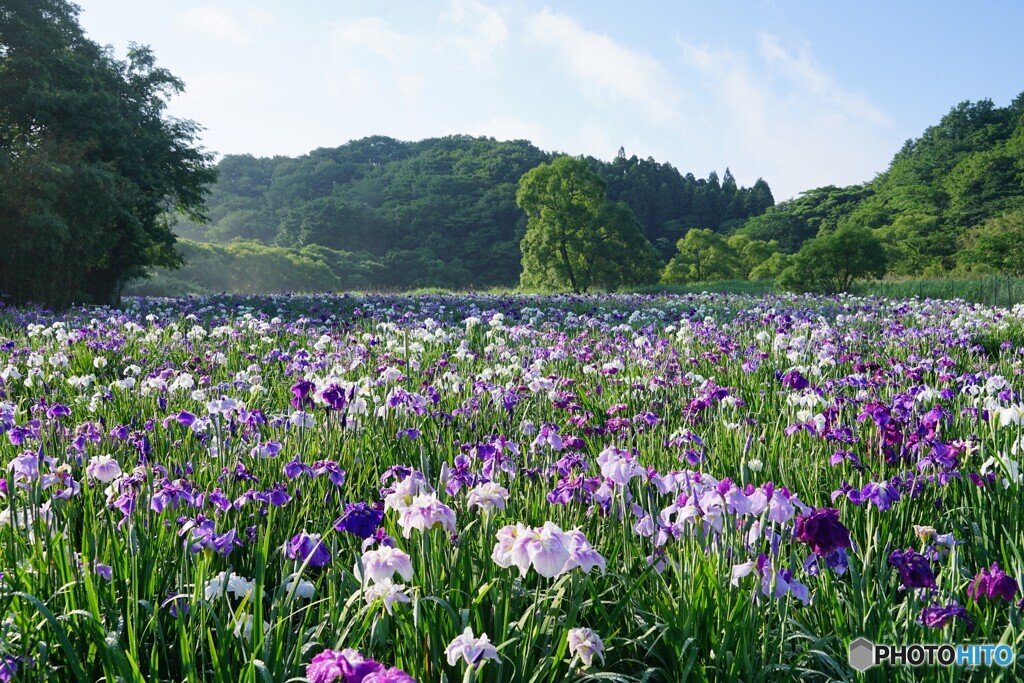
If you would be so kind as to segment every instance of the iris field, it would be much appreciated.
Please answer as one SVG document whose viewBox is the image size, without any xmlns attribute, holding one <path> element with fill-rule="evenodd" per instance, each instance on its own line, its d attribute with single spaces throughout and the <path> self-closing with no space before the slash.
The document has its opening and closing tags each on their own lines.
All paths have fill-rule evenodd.
<svg viewBox="0 0 1024 683">
<path fill-rule="evenodd" d="M 1002 309 L 951 301 L 727 295 L 480 296 L 475 295 L 129 299 L 124 309 L 0 310 L 0 681 L 387 681 L 1018 680 L 1024 666 L 876 668 L 859 675 L 847 663 L 847 644 L 859 636 L 877 643 L 1004 643 L 1019 653 L 1022 643 L 1024 385 L 1024 307 Z"/>
</svg>

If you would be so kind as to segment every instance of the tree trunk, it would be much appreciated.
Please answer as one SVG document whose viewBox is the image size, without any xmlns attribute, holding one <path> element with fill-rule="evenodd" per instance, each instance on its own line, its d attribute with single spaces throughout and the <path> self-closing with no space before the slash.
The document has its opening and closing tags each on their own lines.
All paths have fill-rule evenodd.
<svg viewBox="0 0 1024 683">
<path fill-rule="evenodd" d="M 559 247 L 560 253 L 565 263 L 570 285 L 574 293 L 579 294 L 581 292 L 577 284 L 577 282 L 568 253 L 565 243 L 563 242 Z"/>
</svg>

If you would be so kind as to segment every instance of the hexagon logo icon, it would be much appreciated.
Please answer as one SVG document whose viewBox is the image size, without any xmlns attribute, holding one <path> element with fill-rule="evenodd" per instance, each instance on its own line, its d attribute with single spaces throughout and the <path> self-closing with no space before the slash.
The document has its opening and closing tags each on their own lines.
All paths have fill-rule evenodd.
<svg viewBox="0 0 1024 683">
<path fill-rule="evenodd" d="M 863 672 L 875 665 L 874 650 L 874 644 L 863 637 L 859 637 L 850 643 L 849 650 L 848 660 L 851 667 L 859 672 Z"/>
</svg>

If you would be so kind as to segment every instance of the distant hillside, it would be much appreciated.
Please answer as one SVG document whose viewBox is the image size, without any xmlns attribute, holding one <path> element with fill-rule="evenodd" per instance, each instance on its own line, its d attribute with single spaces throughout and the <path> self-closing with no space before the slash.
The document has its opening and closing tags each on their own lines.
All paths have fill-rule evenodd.
<svg viewBox="0 0 1024 683">
<path fill-rule="evenodd" d="M 898 275 L 937 275 L 956 270 L 1006 270 L 1004 262 L 978 241 L 1024 221 L 1024 93 L 1006 107 L 996 107 L 991 100 L 961 103 L 917 139 L 909 140 L 895 156 L 888 169 L 866 184 L 842 188 L 828 186 L 811 190 L 794 200 L 783 202 L 745 224 L 741 231 L 754 239 L 777 240 L 784 251 L 794 253 L 804 241 L 848 223 L 875 229 L 889 254 L 888 273 Z"/>
<path fill-rule="evenodd" d="M 225 243 L 243 241 L 289 249 L 289 257 L 315 246 L 326 248 L 334 262 L 352 263 L 358 271 L 358 281 L 368 288 L 402 288 L 422 286 L 473 287 L 517 284 L 520 268 L 520 244 L 526 219 L 514 200 L 517 184 L 524 172 L 558 155 L 542 151 L 528 142 L 454 136 L 408 143 L 380 136 L 354 141 L 340 147 L 319 149 L 299 158 L 257 158 L 247 155 L 226 156 L 219 164 L 220 177 L 208 200 L 210 224 L 179 223 L 175 230 L 179 236 L 200 242 Z M 669 164 L 629 157 L 622 151 L 613 161 L 587 160 L 608 184 L 608 198 L 628 204 L 643 225 L 645 234 L 668 261 L 678 240 L 692 228 L 709 228 L 725 234 L 774 204 L 769 186 L 761 179 L 750 188 L 739 188 L 727 168 L 721 180 L 714 171 L 706 179 L 682 174 Z"/>
</svg>

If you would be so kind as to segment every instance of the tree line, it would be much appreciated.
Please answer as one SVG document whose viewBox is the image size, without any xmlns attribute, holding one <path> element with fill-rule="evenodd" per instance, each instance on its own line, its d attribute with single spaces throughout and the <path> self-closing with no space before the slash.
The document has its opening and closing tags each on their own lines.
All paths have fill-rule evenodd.
<svg viewBox="0 0 1024 683">
<path fill-rule="evenodd" d="M 935 125 L 928 127 L 920 137 L 906 141 L 887 168 L 871 181 L 850 187 L 818 187 L 748 220 L 737 233 L 754 240 L 777 243 L 779 250 L 772 264 L 755 275 L 779 277 L 779 284 L 787 288 L 831 291 L 849 286 L 849 274 L 834 278 L 823 263 L 833 261 L 861 276 L 933 277 L 993 274 L 1024 275 L 1024 92 L 1005 107 L 998 107 L 990 100 L 959 103 Z M 857 263 L 842 256 L 856 253 Z"/>
<path fill-rule="evenodd" d="M 292 159 L 225 158 L 219 166 L 222 179 L 212 190 L 210 225 L 184 224 L 185 234 L 195 239 L 222 241 L 245 238 L 298 250 L 316 244 L 350 254 L 361 265 L 369 287 L 516 285 L 582 290 L 655 282 L 674 284 L 733 279 L 774 280 L 781 289 L 830 292 L 847 290 L 857 278 L 958 276 L 994 273 L 1024 274 L 1024 94 L 1003 108 L 988 100 L 961 103 L 918 138 L 907 141 L 886 170 L 869 182 L 846 187 L 823 186 L 776 205 L 765 181 L 740 189 L 728 169 L 721 181 L 713 171 L 706 179 L 682 174 L 670 165 L 619 153 L 610 163 L 584 157 L 567 166 L 558 155 L 541 151 L 526 141 L 503 142 L 458 136 L 409 143 L 377 136 Z M 540 182 L 533 170 L 544 167 L 548 184 L 560 163 L 559 185 L 588 176 L 594 193 L 580 195 L 576 213 L 536 208 L 537 191 L 523 195 L 524 184 Z M 558 245 L 548 239 L 560 220 L 563 238 Z"/>
<path fill-rule="evenodd" d="M 183 221 L 175 228 L 182 237 L 202 242 L 225 243 L 242 240 L 297 250 L 316 245 L 351 254 L 368 268 L 369 286 L 378 288 L 515 286 L 520 280 L 523 241 L 527 218 L 516 202 L 517 185 L 525 173 L 560 156 L 540 149 L 525 140 L 499 141 L 484 137 L 454 136 L 407 142 L 377 135 L 334 148 L 321 148 L 299 158 L 257 158 L 247 155 L 227 155 L 218 165 L 220 180 L 212 187 L 208 202 L 209 224 Z M 705 179 L 681 173 L 670 164 L 630 156 L 622 150 L 611 162 L 585 158 L 588 169 L 602 179 L 610 201 L 624 203 L 634 215 L 643 234 L 665 262 L 674 251 L 676 242 L 692 228 L 709 225 L 719 230 L 730 231 L 774 204 L 770 188 L 762 179 L 749 188 L 739 187 L 727 168 L 721 180 L 714 171 Z"/>
</svg>

